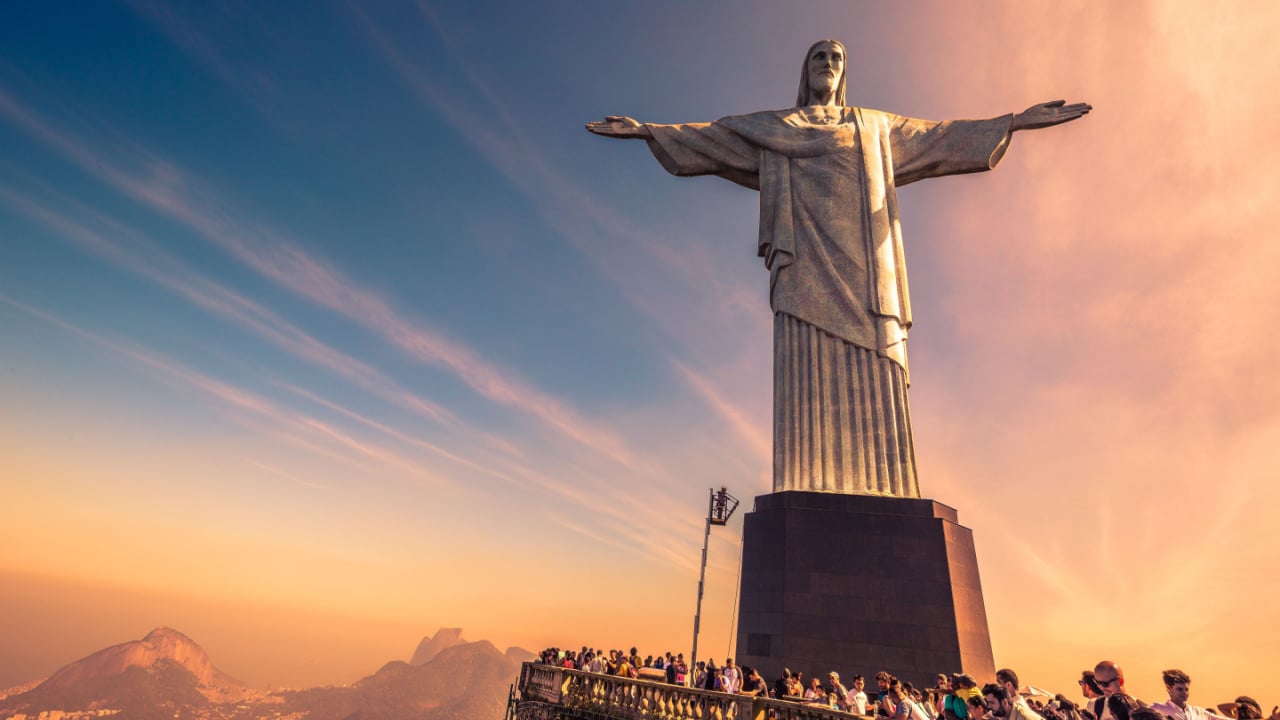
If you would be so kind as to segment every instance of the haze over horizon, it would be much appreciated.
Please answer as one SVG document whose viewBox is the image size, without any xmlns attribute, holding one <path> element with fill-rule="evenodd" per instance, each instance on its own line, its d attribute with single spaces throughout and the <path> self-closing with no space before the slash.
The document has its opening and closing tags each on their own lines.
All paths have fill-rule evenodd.
<svg viewBox="0 0 1280 720">
<path fill-rule="evenodd" d="M 256 686 L 353 682 L 444 625 L 498 645 L 688 650 L 707 488 L 725 485 L 744 501 L 769 490 L 772 323 L 756 244 L 756 194 L 720 180 L 670 178 L 642 145 L 589 137 L 582 123 L 616 113 L 654 122 L 697 121 L 791 104 L 804 48 L 826 36 L 849 47 L 849 103 L 924 118 L 991 117 L 1055 98 L 1092 103 L 1089 117 L 1054 130 L 1018 134 L 995 172 L 916 184 L 900 193 L 916 326 L 909 341 L 917 457 L 923 494 L 955 507 L 975 535 L 997 666 L 1013 666 L 1028 683 L 1073 695 L 1079 671 L 1104 657 L 1122 662 L 1139 697 L 1162 700 L 1158 671 L 1180 666 L 1194 677 L 1193 703 L 1252 694 L 1268 708 L 1280 700 L 1273 679 L 1280 534 L 1271 519 L 1280 496 L 1280 340 L 1265 331 L 1279 300 L 1279 137 L 1265 130 L 1280 113 L 1280 8 L 1273 4 L 996 2 L 977 10 L 956 4 L 578 3 L 118 3 L 0 7 L 0 478 L 6 510 L 0 545 L 0 688 L 38 678 L 85 654 L 167 624 L 198 640 L 221 669 Z M 742 515 L 712 534 L 701 656 L 728 651 Z"/>
</svg>

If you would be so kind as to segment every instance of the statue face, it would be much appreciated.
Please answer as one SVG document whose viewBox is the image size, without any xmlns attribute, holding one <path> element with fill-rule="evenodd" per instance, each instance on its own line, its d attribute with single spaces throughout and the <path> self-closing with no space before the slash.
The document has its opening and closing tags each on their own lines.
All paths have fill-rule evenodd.
<svg viewBox="0 0 1280 720">
<path fill-rule="evenodd" d="M 824 94 L 833 93 L 844 73 L 845 61 L 844 53 L 841 47 L 832 43 L 820 43 L 812 51 L 808 61 L 808 82 L 811 95 L 819 93 Z M 817 98 L 810 97 L 811 102 Z"/>
</svg>

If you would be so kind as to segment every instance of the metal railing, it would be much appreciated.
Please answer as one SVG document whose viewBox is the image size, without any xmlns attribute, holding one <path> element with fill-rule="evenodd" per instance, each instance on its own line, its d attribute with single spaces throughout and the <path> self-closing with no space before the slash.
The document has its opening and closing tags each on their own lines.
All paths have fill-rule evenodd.
<svg viewBox="0 0 1280 720">
<path fill-rule="evenodd" d="M 851 720 L 857 716 L 827 707 L 776 699 L 760 698 L 696 689 L 654 681 L 633 679 L 572 670 L 528 661 L 523 665 L 517 688 L 519 693 L 517 704 L 534 703 L 545 711 L 547 705 L 559 706 L 561 717 L 604 717 L 625 720 Z M 534 715 L 521 714 L 517 707 L 517 717 L 526 718 Z M 549 713 L 539 712 L 536 717 L 545 718 Z"/>
</svg>

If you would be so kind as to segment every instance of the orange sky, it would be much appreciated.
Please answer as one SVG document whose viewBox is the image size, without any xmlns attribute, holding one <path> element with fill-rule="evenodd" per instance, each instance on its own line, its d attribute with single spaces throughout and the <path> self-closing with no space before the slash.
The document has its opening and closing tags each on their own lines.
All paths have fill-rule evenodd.
<svg viewBox="0 0 1280 720">
<path fill-rule="evenodd" d="M 1131 691 L 1149 701 L 1164 699 L 1158 671 L 1176 665 L 1193 675 L 1193 703 L 1252 693 L 1268 708 L 1280 700 L 1274 679 L 1280 534 L 1270 521 L 1280 497 L 1280 340 L 1268 331 L 1280 299 L 1279 136 L 1280 4 L 1020 2 L 986 6 L 912 3 L 874 10 L 877 43 L 906 49 L 888 57 L 850 45 L 850 101 L 922 117 L 981 117 L 1060 97 L 1094 104 L 1085 120 L 1052 131 L 1019 134 L 995 173 L 912 186 L 900 195 L 913 292 L 912 399 L 922 491 L 952 506 L 975 532 L 997 666 L 1014 666 L 1026 681 L 1073 695 L 1079 671 L 1105 656 L 1126 666 Z M 688 648 L 705 486 L 727 482 L 745 500 L 766 490 L 768 333 L 763 271 L 753 265 L 745 286 L 730 268 L 708 279 L 725 306 L 672 318 L 674 336 L 703 323 L 702 365 L 671 355 L 681 397 L 537 416 L 556 432 L 498 423 L 445 448 L 477 458 L 507 442 L 527 458 L 504 466 L 499 491 L 418 461 L 404 442 L 333 433 L 87 326 L 10 306 L 9 366 L 48 373 L 49 383 L 9 382 L 0 409 L 0 469 L 7 511 L 0 529 L 0 646 L 32 648 L 22 656 L 0 652 L 0 685 L 31 679 L 91 651 L 169 624 L 194 638 L 223 670 L 259 686 L 351 681 L 411 652 L 419 638 L 441 626 L 463 626 L 466 637 L 534 649 L 551 644 Z M 597 207 L 628 241 L 647 203 L 668 202 L 658 230 L 742 236 L 687 251 L 698 268 L 752 260 L 754 204 L 744 192 L 661 176 L 639 146 L 623 162 L 586 138 L 577 152 L 597 152 L 637 173 L 614 179 L 632 195 Z M 785 99 L 806 38 L 867 33 L 854 9 L 840 17 L 763 10 L 706 32 L 787 40 L 758 50 Z M 726 652 L 737 570 L 740 517 L 713 536 L 701 655 Z M 620 262 L 602 272 L 626 294 L 661 303 L 678 292 Z M 725 103 L 722 114 L 758 109 L 756 96 L 731 96 L 743 82 L 647 119 L 672 122 L 688 108 Z M 33 346 L 64 358 L 91 353 L 105 375 L 92 377 L 40 362 Z M 162 391 L 148 396 L 104 373 L 140 364 Z M 744 331 L 705 327 L 743 306 L 760 315 Z M 669 80 L 679 97 L 698 74 L 735 71 L 701 64 Z M 306 452 L 307 442 L 344 448 L 335 458 Z M 874 68 L 892 66 L 891 91 Z M 562 446 L 554 432 L 588 437 Z"/>
</svg>

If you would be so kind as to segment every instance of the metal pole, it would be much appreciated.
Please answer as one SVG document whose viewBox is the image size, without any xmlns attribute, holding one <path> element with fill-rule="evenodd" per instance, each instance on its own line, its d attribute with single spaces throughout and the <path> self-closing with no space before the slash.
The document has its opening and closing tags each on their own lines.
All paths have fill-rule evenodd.
<svg viewBox="0 0 1280 720">
<path fill-rule="evenodd" d="M 714 489 L 709 489 L 709 504 L 704 539 L 704 544 L 702 548 L 700 572 L 697 595 L 697 600 L 693 631 L 692 651 L 688 668 L 686 672 L 686 682 L 691 685 L 696 672 L 698 636 L 699 635 L 701 606 L 703 597 L 705 573 L 712 516 L 714 511 L 714 502 L 715 496 Z"/>
</svg>

